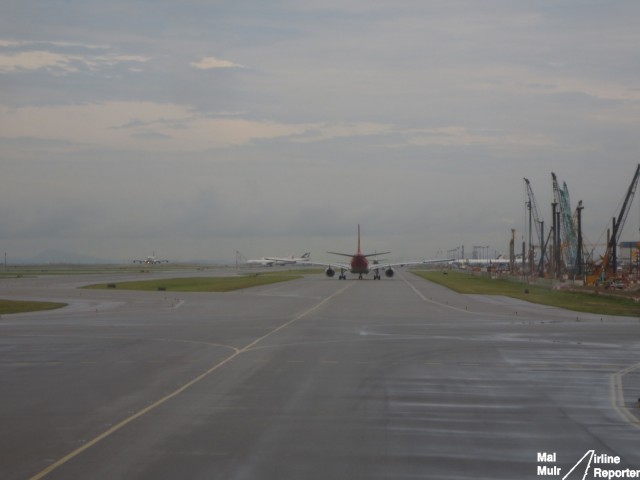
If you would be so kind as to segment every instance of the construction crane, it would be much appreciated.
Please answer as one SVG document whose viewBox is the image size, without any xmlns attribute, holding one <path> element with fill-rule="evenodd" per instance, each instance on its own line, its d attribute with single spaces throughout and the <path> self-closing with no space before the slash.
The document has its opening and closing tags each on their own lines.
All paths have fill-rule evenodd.
<svg viewBox="0 0 640 480">
<path fill-rule="evenodd" d="M 615 252 L 619 237 L 622 232 L 636 189 L 640 175 L 640 164 L 638 164 L 634 175 L 623 201 L 622 206 L 617 218 L 614 217 L 614 221 L 612 230 L 602 262 L 601 266 L 596 271 L 596 279 L 605 282 L 609 272 L 615 277 L 616 271 L 616 261 L 611 261 L 615 256 Z"/>
<path fill-rule="evenodd" d="M 574 269 L 576 262 L 578 244 L 577 233 L 577 228 L 574 221 L 573 212 L 571 208 L 569 193 L 566 182 L 563 182 L 562 190 L 559 186 L 556 175 L 552 172 L 552 177 L 554 196 L 555 202 L 559 205 L 560 211 L 560 218 L 561 226 L 560 230 L 562 242 L 562 251 L 564 255 L 564 262 L 567 269 Z"/>
<path fill-rule="evenodd" d="M 528 198 L 527 206 L 533 218 L 537 238 L 540 242 L 540 249 L 541 253 L 538 268 L 538 275 L 542 278 L 544 269 L 545 246 L 544 237 L 544 222 L 540 220 L 540 217 L 532 188 L 530 182 L 526 177 L 524 180 Z M 533 265 L 533 252 L 534 246 L 531 237 L 531 225 L 529 225 L 529 234 L 530 251 L 529 256 L 532 267 Z"/>
</svg>

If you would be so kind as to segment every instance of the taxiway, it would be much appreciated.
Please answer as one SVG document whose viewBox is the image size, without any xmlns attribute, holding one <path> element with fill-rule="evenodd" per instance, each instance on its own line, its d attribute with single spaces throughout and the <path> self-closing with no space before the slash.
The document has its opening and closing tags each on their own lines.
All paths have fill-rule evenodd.
<svg viewBox="0 0 640 480">
<path fill-rule="evenodd" d="M 0 280 L 0 297 L 66 301 L 70 307 L 55 311 L 3 316 L 0 320 L 0 476 L 5 479 L 43 478 L 52 479 L 368 479 L 529 479 L 539 478 L 539 452 L 556 453 L 562 476 L 589 450 L 620 457 L 625 467 L 640 468 L 638 400 L 640 396 L 640 319 L 581 314 L 504 298 L 459 295 L 401 270 L 394 279 L 337 281 L 316 274 L 291 282 L 224 294 L 78 290 L 79 284 L 121 280 L 94 276 Z"/>
</svg>

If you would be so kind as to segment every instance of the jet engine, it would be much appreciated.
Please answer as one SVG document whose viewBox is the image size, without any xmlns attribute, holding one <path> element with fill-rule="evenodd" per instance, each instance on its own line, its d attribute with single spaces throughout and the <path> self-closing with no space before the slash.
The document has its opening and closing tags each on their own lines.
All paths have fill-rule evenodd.
<svg viewBox="0 0 640 480">
<path fill-rule="evenodd" d="M 335 274 L 335 270 L 333 268 L 329 267 L 325 270 L 326 277 L 333 277 Z"/>
<path fill-rule="evenodd" d="M 385 275 L 387 278 L 391 278 L 393 277 L 395 273 L 393 269 L 390 266 L 389 268 L 385 270 Z"/>
</svg>

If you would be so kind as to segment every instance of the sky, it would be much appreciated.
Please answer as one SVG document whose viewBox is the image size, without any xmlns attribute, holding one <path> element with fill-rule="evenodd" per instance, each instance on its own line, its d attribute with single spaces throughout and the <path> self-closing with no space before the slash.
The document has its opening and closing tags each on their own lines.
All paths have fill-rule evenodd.
<svg viewBox="0 0 640 480">
<path fill-rule="evenodd" d="M 314 259 L 330 259 L 325 251 L 355 252 L 357 223 L 362 225 L 363 251 L 392 250 L 389 260 L 419 260 L 443 256 L 462 244 L 468 257 L 475 246 L 489 246 L 490 253 L 507 253 L 512 228 L 518 245 L 526 235 L 525 178 L 530 179 L 541 217 L 551 226 L 552 170 L 568 185 L 573 208 L 582 199 L 584 237 L 596 249 L 606 242 L 606 230 L 617 213 L 640 159 L 640 2 L 600 0 L 517 1 L 505 0 L 333 0 L 313 1 L 138 0 L 4 0 L 0 22 L 0 249 L 11 258 L 28 258 L 51 248 L 117 261 L 129 261 L 152 254 L 172 260 L 235 261 L 236 250 L 249 259 L 311 252 Z M 636 197 L 624 229 L 623 240 L 639 240 L 640 202 Z"/>
</svg>

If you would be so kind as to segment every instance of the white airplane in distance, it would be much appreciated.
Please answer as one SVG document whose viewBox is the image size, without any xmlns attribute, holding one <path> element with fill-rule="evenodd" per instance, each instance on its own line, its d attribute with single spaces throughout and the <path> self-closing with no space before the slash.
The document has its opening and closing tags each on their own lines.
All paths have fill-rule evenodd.
<svg viewBox="0 0 640 480">
<path fill-rule="evenodd" d="M 289 265 L 308 261 L 310 257 L 310 253 L 306 252 L 300 257 L 295 257 L 293 254 L 290 258 L 270 257 L 265 257 L 258 259 L 250 259 L 246 261 L 247 264 L 252 265 L 264 266 L 283 265 Z"/>
<path fill-rule="evenodd" d="M 276 263 L 274 261 L 268 260 L 265 258 L 262 258 L 258 259 L 248 259 L 245 263 L 249 265 L 268 266 L 272 266 Z"/>
<path fill-rule="evenodd" d="M 380 280 L 381 276 L 380 271 L 384 271 L 386 277 L 391 278 L 395 275 L 394 266 L 400 266 L 441 263 L 447 263 L 454 259 L 444 259 L 390 263 L 386 262 L 370 264 L 368 258 L 376 256 L 391 253 L 387 252 L 364 254 L 361 251 L 360 238 L 360 226 L 358 223 L 358 239 L 357 252 L 354 254 L 350 254 L 334 252 L 326 252 L 328 253 L 348 257 L 351 259 L 349 264 L 343 263 L 332 263 L 304 262 L 308 265 L 314 265 L 327 267 L 324 273 L 329 277 L 334 277 L 336 270 L 340 270 L 339 280 L 346 279 L 346 272 L 357 274 L 359 279 L 371 272 L 374 274 L 374 280 Z"/>
<path fill-rule="evenodd" d="M 151 256 L 147 256 L 146 258 L 141 260 L 139 259 L 133 260 L 133 263 L 138 263 L 148 265 L 152 265 L 164 263 L 169 263 L 169 261 L 167 260 L 160 260 L 156 259 L 155 255 L 155 251 Z"/>
<path fill-rule="evenodd" d="M 463 268 L 469 266 L 469 267 L 486 266 L 505 266 L 510 265 L 510 260 L 501 255 L 496 258 L 492 259 L 461 259 L 452 261 L 451 264 Z M 522 257 L 517 255 L 513 262 L 516 264 L 522 264 Z"/>
<path fill-rule="evenodd" d="M 310 252 L 306 252 L 299 257 L 291 256 L 286 258 L 272 257 L 266 257 L 265 260 L 271 261 L 275 261 L 275 265 L 287 265 L 294 264 L 302 262 L 306 262 L 310 260 Z"/>
</svg>

